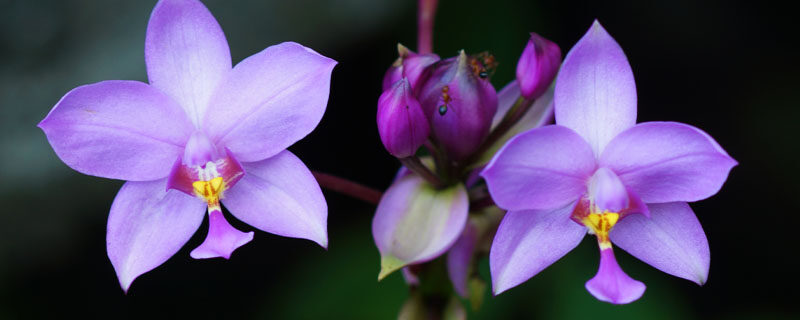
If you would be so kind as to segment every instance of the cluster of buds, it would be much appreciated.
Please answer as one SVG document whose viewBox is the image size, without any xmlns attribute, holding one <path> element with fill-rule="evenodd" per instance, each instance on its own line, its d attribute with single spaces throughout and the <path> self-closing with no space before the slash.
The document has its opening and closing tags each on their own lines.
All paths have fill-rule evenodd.
<svg viewBox="0 0 800 320">
<path fill-rule="evenodd" d="M 596 20 L 584 37 L 570 50 L 562 64 L 559 46 L 532 32 L 516 66 L 516 78 L 498 93 L 489 81 L 497 63 L 489 53 L 469 55 L 463 51 L 442 61 L 431 52 L 414 53 L 400 45 L 400 56 L 383 80 L 385 90 L 378 103 L 378 128 L 384 145 L 404 166 L 382 197 L 373 220 L 372 232 L 381 257 L 379 280 L 400 269 L 412 292 L 401 312 L 401 318 L 426 317 L 464 319 L 465 312 L 458 296 L 469 300 L 473 308 L 480 306 L 487 284 L 476 272 L 478 260 L 489 257 L 492 293 L 499 294 L 527 280 L 572 250 L 587 233 L 596 237 L 601 258 L 596 276 L 586 282 L 586 290 L 599 300 L 621 305 L 641 298 L 646 285 L 628 276 L 615 260 L 614 246 L 669 274 L 703 284 L 708 275 L 709 251 L 705 234 L 687 202 L 705 199 L 719 190 L 736 162 L 707 134 L 695 127 L 675 122 L 636 123 L 637 100 L 632 68 L 619 45 Z M 419 39 L 431 39 L 430 30 L 421 30 Z M 420 0 L 420 7 L 431 9 L 432 0 Z M 443 287 L 440 278 L 447 274 L 452 285 Z M 431 44 L 420 43 L 419 48 L 432 48 Z M 419 17 L 432 17 L 430 12 Z"/>
<path fill-rule="evenodd" d="M 414 52 L 398 44 L 398 58 L 388 69 L 383 79 L 383 92 L 378 101 L 377 121 L 379 134 L 386 150 L 403 164 L 395 180 L 382 197 L 373 220 L 372 230 L 375 242 L 381 254 L 379 280 L 400 269 L 412 288 L 425 285 L 423 274 L 437 268 L 446 269 L 453 285 L 451 291 L 462 297 L 481 297 L 486 285 L 477 275 L 475 264 L 479 256 L 488 256 L 488 247 L 480 245 L 489 241 L 503 215 L 502 211 L 493 205 L 485 184 L 477 175 L 501 146 L 516 134 L 544 124 L 552 120 L 553 108 L 551 87 L 561 62 L 561 52 L 558 46 L 533 32 L 517 63 L 517 78 L 498 93 L 490 81 L 498 62 L 488 53 L 468 54 L 462 50 L 455 56 L 443 59 L 431 52 Z M 412 296 L 402 312 L 407 313 L 420 308 L 429 297 L 420 297 L 422 290 L 412 290 Z M 425 10 L 428 1 L 421 1 L 421 10 Z M 421 43 L 419 48 L 432 48 L 430 44 Z M 420 39 L 431 39 L 430 35 L 420 34 Z M 436 259 L 447 253 L 447 259 Z M 453 295 L 446 292 L 438 297 Z M 451 303 L 461 306 L 455 299 Z"/>
<path fill-rule="evenodd" d="M 561 52 L 558 46 L 534 32 L 530 38 L 517 65 L 517 81 L 508 84 L 505 94 L 498 95 L 489 78 L 498 64 L 492 55 L 486 52 L 468 56 L 462 49 L 457 56 L 442 60 L 434 53 L 418 54 L 398 43 L 398 58 L 387 71 L 382 82 L 383 92 L 378 102 L 377 124 L 382 142 L 389 153 L 400 159 L 414 156 L 423 145 L 427 145 L 429 154 L 437 152 L 444 164 L 456 166 L 469 166 L 488 150 L 480 146 L 491 137 L 489 131 L 499 124 L 497 120 L 507 116 L 506 126 L 514 125 L 551 86 L 561 60 Z M 493 132 L 508 131 L 509 126 Z M 489 142 L 496 142 L 500 136 L 496 136 Z M 509 101 L 497 100 L 512 97 Z"/>
</svg>

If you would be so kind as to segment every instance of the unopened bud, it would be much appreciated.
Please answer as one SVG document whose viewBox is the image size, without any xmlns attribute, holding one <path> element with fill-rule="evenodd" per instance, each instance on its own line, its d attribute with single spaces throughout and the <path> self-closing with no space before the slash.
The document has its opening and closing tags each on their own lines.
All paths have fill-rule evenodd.
<svg viewBox="0 0 800 320">
<path fill-rule="evenodd" d="M 497 93 L 485 75 L 487 72 L 482 61 L 475 57 L 469 57 L 462 50 L 459 55 L 434 64 L 420 82 L 419 88 L 415 88 L 420 104 L 431 124 L 432 132 L 436 142 L 441 146 L 450 159 L 456 161 L 463 160 L 476 150 L 488 134 L 492 119 L 497 109 Z"/>
<path fill-rule="evenodd" d="M 535 33 L 531 33 L 531 36 L 521 56 L 517 65 L 516 75 L 519 83 L 522 95 L 528 99 L 536 99 L 549 88 L 558 71 L 561 61 L 561 52 L 559 47 L 554 43 L 542 37 Z"/>
<path fill-rule="evenodd" d="M 414 96 L 409 82 L 406 78 L 402 78 L 380 96 L 378 103 L 377 124 L 381 139 L 387 151 L 396 157 L 403 158 L 414 155 L 419 147 L 428 139 L 430 132 L 430 126 L 419 103 Z"/>
</svg>

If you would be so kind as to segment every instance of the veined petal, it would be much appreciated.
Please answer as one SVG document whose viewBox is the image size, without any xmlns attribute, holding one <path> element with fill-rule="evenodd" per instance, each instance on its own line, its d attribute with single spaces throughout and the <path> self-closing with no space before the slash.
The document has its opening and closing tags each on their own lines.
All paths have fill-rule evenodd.
<svg viewBox="0 0 800 320">
<path fill-rule="evenodd" d="M 647 287 L 641 282 L 631 278 L 621 269 L 616 260 L 612 248 L 604 248 L 600 250 L 600 265 L 597 274 L 593 278 L 586 282 L 585 287 L 593 296 L 599 300 L 615 304 L 626 304 L 639 299 Z"/>
<path fill-rule="evenodd" d="M 509 211 L 502 220 L 493 241 L 490 253 L 490 266 L 494 295 L 499 294 L 526 281 L 562 257 L 578 245 L 586 233 L 587 229 L 571 220 L 569 216 L 574 206 L 571 204 L 555 210 L 543 210 Z"/>
<path fill-rule="evenodd" d="M 242 163 L 245 173 L 244 177 L 232 188 L 224 193 L 223 203 L 234 216 L 244 222 L 261 230 L 286 237 L 301 238 L 313 241 L 326 248 L 328 243 L 327 230 L 327 206 L 319 185 L 303 162 L 289 151 L 284 151 L 274 156 L 260 162 Z"/>
<path fill-rule="evenodd" d="M 509 210 L 548 209 L 561 207 L 575 200 L 586 191 L 586 184 L 596 167 L 596 162 L 590 147 L 583 138 L 568 128 L 562 126 L 554 125 L 534 129 L 517 136 L 498 152 L 481 174 L 487 182 L 490 194 L 499 207 Z"/>
<path fill-rule="evenodd" d="M 336 61 L 321 55 L 308 48 L 293 42 L 285 42 L 268 48 L 244 60 L 235 66 L 229 77 L 222 83 L 213 97 L 203 124 L 211 138 L 217 145 L 227 147 L 241 162 L 252 162 L 262 160 L 279 153 L 312 131 L 320 121 L 326 108 L 329 94 L 331 73 Z"/>
<path fill-rule="evenodd" d="M 162 264 L 177 252 L 191 238 L 202 222 L 206 203 L 176 190 L 165 191 L 166 179 L 153 181 L 125 183 L 117 195 L 112 205 L 108 221 L 107 238 L 107 252 L 116 272 L 123 290 L 127 291 L 133 281 L 140 275 Z"/>
<path fill-rule="evenodd" d="M 718 192 L 732 167 L 737 164 L 710 136 L 696 128 L 685 124 L 673 122 L 645 122 L 637 125 L 620 134 L 608 144 L 600 159 L 601 165 L 609 167 L 619 176 L 625 186 L 640 196 L 645 203 L 657 203 L 679 201 L 695 201 L 704 199 Z"/>
<path fill-rule="evenodd" d="M 105 81 L 75 88 L 65 95 L 38 126 L 44 131 L 52 147 L 61 160 L 75 170 L 85 174 L 115 179 L 142 181 L 159 179 L 168 175 L 174 161 L 183 153 L 183 146 L 192 131 L 192 125 L 179 106 L 164 94 L 144 83 L 133 81 Z"/>
<path fill-rule="evenodd" d="M 707 239 L 701 225 L 689 205 L 683 202 L 672 202 L 674 203 L 649 204 L 651 218 L 638 215 L 633 215 L 619 221 L 609 234 L 612 242 L 632 255 L 666 273 L 695 282 L 701 285 L 705 283 L 708 275 L 710 260 L 710 253 Z"/>
<path fill-rule="evenodd" d="M 626 57 L 620 46 L 596 20 L 590 29 L 567 54 L 557 78 L 555 88 L 555 113 L 556 123 L 573 129 L 588 141 L 596 155 L 600 155 L 605 145 L 621 132 L 633 126 L 636 121 L 637 96 L 633 73 Z"/>
<path fill-rule="evenodd" d="M 195 0 L 164 0 L 157 3 L 151 15 L 148 25 L 145 43 L 145 59 L 150 84 L 164 92 L 180 104 L 195 126 L 199 125 L 208 106 L 209 98 L 221 81 L 231 69 L 231 59 L 227 41 L 222 30 L 215 19 L 203 4 Z"/>
<path fill-rule="evenodd" d="M 452 284 L 457 294 L 464 298 L 468 298 L 467 283 L 471 267 L 474 250 L 478 240 L 478 230 L 473 224 L 468 222 L 465 226 L 461 235 L 453 246 L 449 250 L 447 256 L 447 264 L 448 274 Z"/>
<path fill-rule="evenodd" d="M 372 224 L 373 237 L 382 257 L 382 268 L 379 279 L 406 265 L 424 262 L 437 257 L 451 247 L 461 233 L 466 222 L 468 210 L 468 200 L 466 191 L 462 184 L 438 191 L 416 175 L 408 175 L 398 179 L 384 194 L 377 208 Z"/>
</svg>

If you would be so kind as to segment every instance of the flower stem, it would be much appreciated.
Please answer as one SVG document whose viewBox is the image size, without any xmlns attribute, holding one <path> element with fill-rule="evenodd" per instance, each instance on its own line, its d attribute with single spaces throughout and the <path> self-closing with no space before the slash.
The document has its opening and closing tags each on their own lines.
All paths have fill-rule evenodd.
<svg viewBox="0 0 800 320">
<path fill-rule="evenodd" d="M 333 191 L 347 195 L 371 204 L 377 205 L 381 199 L 382 193 L 377 190 L 349 180 L 328 174 L 315 171 L 311 171 L 320 186 Z"/>
<path fill-rule="evenodd" d="M 444 185 L 439 177 L 435 174 L 427 167 L 421 162 L 419 158 L 415 156 L 410 156 L 412 157 L 399 158 L 400 162 L 407 168 L 424 179 L 435 188 L 439 189 L 443 187 Z"/>
<path fill-rule="evenodd" d="M 530 108 L 534 104 L 532 100 L 525 99 L 524 97 L 520 96 L 513 105 L 506 113 L 501 121 L 483 142 L 477 150 L 466 163 L 470 164 L 479 159 L 484 152 L 488 149 L 520 120 Z"/>
<path fill-rule="evenodd" d="M 437 6 L 438 0 L 418 0 L 418 44 L 417 49 L 420 54 L 432 53 L 433 37 L 433 31 L 434 19 Z"/>
</svg>

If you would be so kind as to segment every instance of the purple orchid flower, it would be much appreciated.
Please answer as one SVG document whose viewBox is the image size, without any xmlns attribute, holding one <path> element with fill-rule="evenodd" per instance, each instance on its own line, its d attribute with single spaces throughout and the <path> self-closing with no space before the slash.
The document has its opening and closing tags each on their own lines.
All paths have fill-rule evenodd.
<svg viewBox="0 0 800 320">
<path fill-rule="evenodd" d="M 40 124 L 55 152 L 70 167 L 84 174 L 127 181 L 116 196 L 108 218 L 107 249 L 123 290 L 127 291 L 134 279 L 165 262 L 183 246 L 201 225 L 206 207 L 209 215 L 209 230 L 205 241 L 190 253 L 193 258 L 229 257 L 234 250 L 252 239 L 254 232 L 244 233 L 228 224 L 221 212 L 221 202 L 240 220 L 259 229 L 283 236 L 309 239 L 327 247 L 327 206 L 319 186 L 306 166 L 286 148 L 305 136 L 317 126 L 325 110 L 329 94 L 331 72 L 336 62 L 296 43 L 287 42 L 270 47 L 244 60 L 232 68 L 228 43 L 218 23 L 203 4 L 194 0 L 162 0 L 153 9 L 146 34 L 145 53 L 149 84 L 133 81 L 105 81 L 75 88 L 63 97 Z"/>
<path fill-rule="evenodd" d="M 672 122 L 649 122 L 636 124 L 636 91 L 632 70 L 621 48 L 596 20 L 591 28 L 567 55 L 557 79 L 554 94 L 556 124 L 531 130 L 512 139 L 493 159 L 483 172 L 493 199 L 502 208 L 508 210 L 498 230 L 490 251 L 490 262 L 494 293 L 498 294 L 527 280 L 577 246 L 587 231 L 596 235 L 600 249 L 600 265 L 597 275 L 586 283 L 587 290 L 599 300 L 620 304 L 635 301 L 643 294 L 646 285 L 627 276 L 618 265 L 613 254 L 612 243 L 645 262 L 669 274 L 702 284 L 706 281 L 710 259 L 707 240 L 699 222 L 686 202 L 702 200 L 718 192 L 736 162 L 707 133 L 689 125 Z"/>
</svg>

